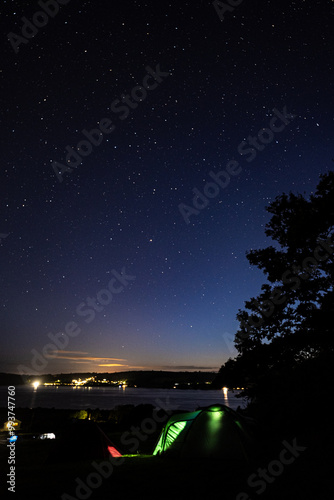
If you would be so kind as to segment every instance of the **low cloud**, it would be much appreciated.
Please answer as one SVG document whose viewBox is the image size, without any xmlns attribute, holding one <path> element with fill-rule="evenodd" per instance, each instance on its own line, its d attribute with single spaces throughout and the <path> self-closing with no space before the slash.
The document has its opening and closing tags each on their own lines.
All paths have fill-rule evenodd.
<svg viewBox="0 0 334 500">
<path fill-rule="evenodd" d="M 116 364 L 112 363 L 114 364 L 100 364 L 97 366 L 102 367 L 116 367 L 114 366 L 128 367 L 128 365 L 120 364 Z"/>
<path fill-rule="evenodd" d="M 124 366 L 123 364 L 113 363 L 109 363 L 114 361 L 119 362 L 126 361 L 126 359 L 118 358 L 101 357 L 91 356 L 84 356 L 90 353 L 87 352 L 77 351 L 55 351 L 45 357 L 52 359 L 62 359 L 75 362 L 76 363 L 89 363 L 93 362 L 102 363 L 106 363 L 108 364 L 101 364 L 98 366 Z"/>
</svg>

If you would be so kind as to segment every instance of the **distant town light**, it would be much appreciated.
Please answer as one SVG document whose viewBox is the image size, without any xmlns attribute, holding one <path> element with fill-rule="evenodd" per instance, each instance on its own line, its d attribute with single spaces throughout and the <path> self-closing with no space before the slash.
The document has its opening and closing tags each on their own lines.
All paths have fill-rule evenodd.
<svg viewBox="0 0 334 500">
<path fill-rule="evenodd" d="M 39 387 L 40 383 L 41 382 L 36 381 L 34 382 L 32 383 L 34 384 L 32 384 L 35 390 Z"/>
</svg>

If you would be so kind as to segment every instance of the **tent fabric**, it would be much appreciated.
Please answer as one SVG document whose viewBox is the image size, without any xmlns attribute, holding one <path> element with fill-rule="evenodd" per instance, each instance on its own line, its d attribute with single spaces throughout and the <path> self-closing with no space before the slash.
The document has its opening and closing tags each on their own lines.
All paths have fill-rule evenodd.
<svg viewBox="0 0 334 500">
<path fill-rule="evenodd" d="M 179 414 L 171 417 L 162 431 L 158 442 L 152 455 L 162 454 L 166 456 L 190 457 L 197 458 L 201 457 L 234 459 L 241 460 L 247 460 L 248 456 L 246 451 L 249 440 L 249 436 L 243 424 L 239 415 L 225 405 L 214 405 L 195 412 Z"/>
<path fill-rule="evenodd" d="M 177 437 L 179 438 L 177 444 L 179 444 L 183 437 L 180 436 L 181 432 L 185 429 L 189 427 L 193 420 L 198 416 L 200 412 L 199 411 L 195 412 L 191 412 L 179 414 L 170 417 L 166 425 L 163 429 L 157 444 L 153 453 L 154 456 L 170 448 L 173 443 L 175 448 L 175 441 Z"/>
<path fill-rule="evenodd" d="M 175 422 L 170 425 L 167 432 L 165 439 L 166 446 L 170 446 L 177 438 L 187 425 L 187 422 L 181 421 L 183 422 Z"/>
</svg>

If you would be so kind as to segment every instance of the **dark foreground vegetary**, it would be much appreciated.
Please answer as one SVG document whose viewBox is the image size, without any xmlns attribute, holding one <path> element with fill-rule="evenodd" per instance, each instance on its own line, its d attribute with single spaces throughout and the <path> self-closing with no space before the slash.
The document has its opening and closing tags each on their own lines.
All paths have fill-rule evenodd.
<svg viewBox="0 0 334 500">
<path fill-rule="evenodd" d="M 173 498 L 177 499 L 200 498 L 219 494 L 219 498 L 245 500 L 258 498 L 279 499 L 331 499 L 333 491 L 329 486 L 333 462 L 326 461 L 331 459 L 332 452 L 326 444 L 319 443 L 318 448 L 315 444 L 312 450 L 309 446 L 291 465 L 286 465 L 281 475 L 275 477 L 268 473 L 268 464 L 279 457 L 280 447 L 273 449 L 256 464 L 251 464 L 247 467 L 225 461 L 217 461 L 190 459 L 186 461 L 165 459 L 158 457 L 140 457 L 126 458 L 123 464 L 116 468 L 109 478 L 101 480 L 101 485 L 96 488 L 92 487 L 96 478 L 92 479 L 92 473 L 97 471 L 89 462 L 82 462 L 53 466 L 44 465 L 19 467 L 17 471 L 17 486 L 12 498 L 23 499 L 27 498 L 44 499 L 95 499 L 104 500 L 117 498 Z M 89 487 L 86 481 L 90 476 Z"/>
<path fill-rule="evenodd" d="M 80 457 L 50 463 L 49 457 L 53 455 L 56 442 L 22 438 L 17 444 L 16 492 L 5 495 L 6 487 L 1 480 L 1 498 L 27 499 L 100 500 L 137 498 L 154 499 L 194 499 L 211 497 L 231 500 L 280 499 L 332 499 L 334 490 L 332 479 L 334 441 L 330 414 L 312 405 L 312 392 L 308 402 L 302 394 L 302 403 L 296 398 L 295 405 L 275 407 L 275 416 L 269 402 L 266 409 L 262 408 L 256 435 L 257 443 L 253 456 L 248 464 L 229 460 L 187 459 L 171 459 L 157 456 L 143 455 L 116 459 L 111 473 L 104 459 L 84 460 Z M 6 446 L 2 444 L 0 449 L 1 471 L 8 469 Z M 118 445 L 117 432 L 112 437 Z M 148 445 L 142 451 L 149 453 Z M 257 409 L 253 407 L 252 412 L 256 413 Z"/>
</svg>

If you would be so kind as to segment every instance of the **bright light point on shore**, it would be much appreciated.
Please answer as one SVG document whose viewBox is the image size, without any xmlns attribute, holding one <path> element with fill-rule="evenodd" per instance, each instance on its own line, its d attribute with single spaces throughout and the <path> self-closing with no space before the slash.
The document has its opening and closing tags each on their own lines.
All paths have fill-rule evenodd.
<svg viewBox="0 0 334 500">
<path fill-rule="evenodd" d="M 39 387 L 40 383 L 41 382 L 36 381 L 34 382 L 32 383 L 34 384 L 32 384 L 35 390 Z"/>
<path fill-rule="evenodd" d="M 228 389 L 227 387 L 223 387 L 224 396 L 225 395 L 227 395 Z"/>
<path fill-rule="evenodd" d="M 53 433 L 44 433 L 39 436 L 39 439 L 43 440 L 48 439 L 56 439 L 56 435 Z"/>
</svg>

